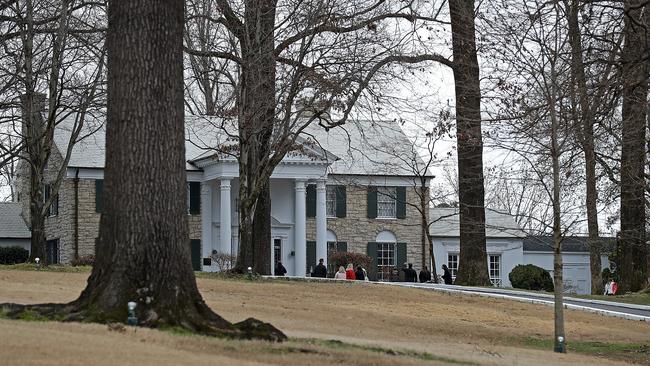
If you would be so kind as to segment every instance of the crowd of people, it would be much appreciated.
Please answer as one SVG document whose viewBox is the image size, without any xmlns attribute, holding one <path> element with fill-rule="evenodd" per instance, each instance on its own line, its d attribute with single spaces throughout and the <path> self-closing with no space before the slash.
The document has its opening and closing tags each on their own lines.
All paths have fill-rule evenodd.
<svg viewBox="0 0 650 366">
<path fill-rule="evenodd" d="M 426 266 L 419 273 L 413 267 L 412 263 L 404 263 L 400 277 L 400 281 L 405 282 L 417 282 L 424 283 L 432 281 L 432 275 Z M 356 270 L 352 263 L 348 263 L 347 267 L 340 266 L 334 275 L 334 279 L 349 280 L 369 281 L 367 270 L 360 265 L 357 265 Z M 328 274 L 326 265 L 324 263 L 324 259 L 321 258 L 311 273 L 311 277 L 326 278 Z M 443 274 L 441 278 L 445 284 L 453 284 L 451 272 L 447 266 L 443 264 L 442 266 Z M 277 276 L 284 276 L 287 272 L 286 268 L 283 266 L 282 262 L 278 261 L 273 272 Z"/>
</svg>

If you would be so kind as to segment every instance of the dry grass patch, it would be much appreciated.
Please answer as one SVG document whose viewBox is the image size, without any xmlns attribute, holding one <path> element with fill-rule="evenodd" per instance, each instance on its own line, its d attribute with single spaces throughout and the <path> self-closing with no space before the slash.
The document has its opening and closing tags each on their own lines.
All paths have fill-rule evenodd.
<svg viewBox="0 0 650 366">
<path fill-rule="evenodd" d="M 143 329 L 122 334 L 107 331 L 105 326 L 93 325 L 0 321 L 0 334 L 25 333 L 18 337 L 22 345 L 31 344 L 37 329 L 47 329 L 52 343 L 37 350 L 55 349 L 68 337 L 79 337 L 77 342 L 70 342 L 57 356 L 93 348 L 92 343 L 117 342 L 116 349 L 124 342 L 137 353 L 141 345 L 145 354 L 157 352 L 183 364 L 198 364 L 211 359 L 218 364 L 232 361 L 268 364 L 336 364 L 344 362 L 354 364 L 477 364 L 500 365 L 507 364 L 610 365 L 630 363 L 650 364 L 647 348 L 650 331 L 649 324 L 569 310 L 565 311 L 569 350 L 575 351 L 565 355 L 554 354 L 546 343 L 553 335 L 552 307 L 473 296 L 468 296 L 381 285 L 369 285 L 358 283 L 311 283 L 280 281 L 251 281 L 199 278 L 198 283 L 205 300 L 215 311 L 230 321 L 237 322 L 251 316 L 272 323 L 293 339 L 281 345 L 256 342 L 234 342 L 194 336 L 185 336 Z M 0 271 L 0 302 L 63 302 L 73 300 L 85 285 L 87 274 Z M 4 356 L 9 349 L 1 344 L 0 353 Z M 116 355 L 105 355 L 122 360 L 121 351 Z M 160 356 L 157 363 L 169 364 Z M 606 352 L 617 347 L 617 352 Z"/>
</svg>

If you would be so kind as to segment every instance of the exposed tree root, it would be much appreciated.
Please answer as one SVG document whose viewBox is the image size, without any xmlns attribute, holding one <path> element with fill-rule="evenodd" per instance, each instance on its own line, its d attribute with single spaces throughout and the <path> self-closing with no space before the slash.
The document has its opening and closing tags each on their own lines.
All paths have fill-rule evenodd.
<svg viewBox="0 0 650 366">
<path fill-rule="evenodd" d="M 279 342 L 287 340 L 286 335 L 281 331 L 272 325 L 253 318 L 249 318 L 241 322 L 233 324 L 226 321 L 207 308 L 210 313 L 204 314 L 185 315 L 182 319 L 166 319 L 162 317 L 138 322 L 139 326 L 162 329 L 174 327 L 179 327 L 194 333 L 222 338 L 239 339 L 255 339 Z M 92 311 L 92 307 L 81 308 L 74 302 L 64 304 L 51 303 L 23 305 L 25 304 L 6 303 L 0 304 L 0 313 L 9 319 L 46 320 L 68 322 L 82 322 L 108 324 L 116 321 L 99 312 Z"/>
</svg>

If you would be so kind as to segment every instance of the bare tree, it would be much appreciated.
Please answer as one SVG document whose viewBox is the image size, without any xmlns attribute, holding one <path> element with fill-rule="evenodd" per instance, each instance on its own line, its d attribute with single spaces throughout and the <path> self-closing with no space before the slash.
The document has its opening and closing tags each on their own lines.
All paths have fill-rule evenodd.
<svg viewBox="0 0 650 366">
<path fill-rule="evenodd" d="M 455 281 L 462 285 L 490 285 L 486 259 L 487 254 L 485 232 L 484 182 L 483 171 L 483 142 L 481 128 L 481 94 L 475 34 L 475 12 L 473 0 L 449 0 L 453 47 L 456 101 L 458 161 L 458 172 L 460 215 L 460 249 L 458 274 Z"/>
<path fill-rule="evenodd" d="M 625 11 L 624 42 L 621 57 L 623 88 L 621 154 L 621 208 L 620 212 L 621 228 L 617 251 L 619 259 L 617 264 L 621 279 L 621 291 L 637 291 L 647 286 L 647 258 L 645 196 L 646 131 L 648 82 L 648 41 L 647 30 L 650 23 L 650 10 L 644 1 L 630 0 L 623 2 Z"/>
<path fill-rule="evenodd" d="M 311 0 L 298 3 L 263 0 L 240 2 L 217 0 L 217 15 L 198 14 L 197 17 L 210 18 L 211 23 L 230 40 L 205 50 L 187 48 L 186 53 L 199 57 L 212 57 L 228 60 L 236 97 L 230 99 L 237 116 L 239 129 L 239 247 L 237 271 L 250 266 L 258 273 L 270 273 L 270 206 L 268 180 L 274 168 L 280 163 L 287 152 L 296 148 L 295 142 L 302 131 L 312 123 L 319 123 L 324 129 L 343 125 L 362 102 L 372 105 L 382 100 L 380 89 L 389 85 L 389 78 L 379 78 L 395 64 L 407 65 L 425 62 L 436 62 L 450 66 L 452 61 L 426 47 L 426 43 L 416 37 L 417 31 L 439 22 L 440 4 L 417 1 L 394 3 L 378 0 L 356 0 L 352 2 L 336 3 L 320 0 Z"/>
<path fill-rule="evenodd" d="M 68 304 L 51 304 L 24 306 L 2 305 L 14 309 L 9 315 L 18 317 L 24 311 L 36 311 L 51 318 L 103 322 L 122 322 L 129 316 L 135 315 L 137 324 L 150 327 L 175 326 L 206 334 L 223 336 L 282 340 L 287 339 L 279 330 L 252 319 L 233 325 L 212 311 L 204 302 L 198 290 L 191 266 L 186 200 L 186 183 L 184 136 L 183 69 L 184 2 L 180 0 L 168 1 L 143 0 L 112 2 L 108 9 L 108 119 L 106 129 L 105 207 L 101 218 L 97 258 L 86 287 L 78 299 Z M 136 302 L 135 314 L 127 314 L 128 302 Z"/>
<path fill-rule="evenodd" d="M 78 2 L 69 0 L 53 1 L 38 1 L 28 0 L 24 2 L 10 2 L 1 9 L 3 16 L 0 58 L 2 66 L 0 77 L 5 80 L 11 80 L 12 84 L 3 90 L 0 117 L 2 122 L 0 128 L 13 143 L 0 150 L 0 162 L 13 164 L 20 157 L 24 172 L 21 177 L 27 189 L 29 206 L 28 217 L 32 234 L 31 241 L 31 258 L 41 257 L 43 265 L 48 263 L 45 253 L 45 218 L 53 203 L 57 201 L 58 189 L 65 174 L 71 151 L 75 142 L 83 137 L 82 131 L 87 112 L 94 108 L 102 89 L 104 57 L 102 29 L 92 23 L 102 11 L 102 4 Z M 52 154 L 54 133 L 57 123 L 75 113 L 75 123 L 70 137 L 67 151 L 61 151 L 63 163 L 53 179 L 45 181 L 45 167 Z M 45 193 L 46 182 L 49 187 Z M 45 89 L 49 96 L 46 100 Z"/>
</svg>

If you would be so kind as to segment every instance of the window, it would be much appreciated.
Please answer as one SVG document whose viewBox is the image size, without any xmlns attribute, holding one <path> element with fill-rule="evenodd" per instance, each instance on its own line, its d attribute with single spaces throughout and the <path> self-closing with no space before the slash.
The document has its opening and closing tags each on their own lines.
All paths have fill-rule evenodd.
<svg viewBox="0 0 650 366">
<path fill-rule="evenodd" d="M 50 264 L 58 264 L 59 262 L 59 240 L 57 239 L 53 239 L 55 240 L 50 240 L 46 241 L 46 249 L 47 263 Z"/>
<path fill-rule="evenodd" d="M 501 256 L 499 255 L 489 255 L 489 272 L 490 280 L 493 286 L 498 287 L 502 286 L 501 285 L 500 268 Z"/>
<path fill-rule="evenodd" d="M 377 243 L 377 253 L 378 275 L 378 281 L 390 281 L 391 277 L 391 272 L 395 265 L 395 243 Z"/>
<path fill-rule="evenodd" d="M 458 254 L 448 254 L 448 261 L 447 265 L 450 271 L 452 276 L 452 280 L 455 281 L 457 275 L 458 269 Z"/>
<path fill-rule="evenodd" d="M 336 205 L 337 201 L 336 190 L 336 186 L 328 186 L 330 185 L 326 186 L 326 217 L 336 217 Z"/>
<path fill-rule="evenodd" d="M 56 195 L 47 211 L 47 216 L 54 216 L 58 215 L 58 195 Z M 43 203 L 45 204 L 49 199 L 52 193 L 52 185 L 47 183 L 44 187 Z"/>
<path fill-rule="evenodd" d="M 201 182 L 187 182 L 187 206 L 189 215 L 200 215 L 201 195 Z"/>
<path fill-rule="evenodd" d="M 396 187 L 378 187 L 377 192 L 377 218 L 396 218 L 396 210 L 397 206 L 396 201 Z"/>
<path fill-rule="evenodd" d="M 274 269 L 277 265 L 277 263 L 282 261 L 282 239 L 276 238 L 273 240 L 274 260 Z"/>
</svg>

